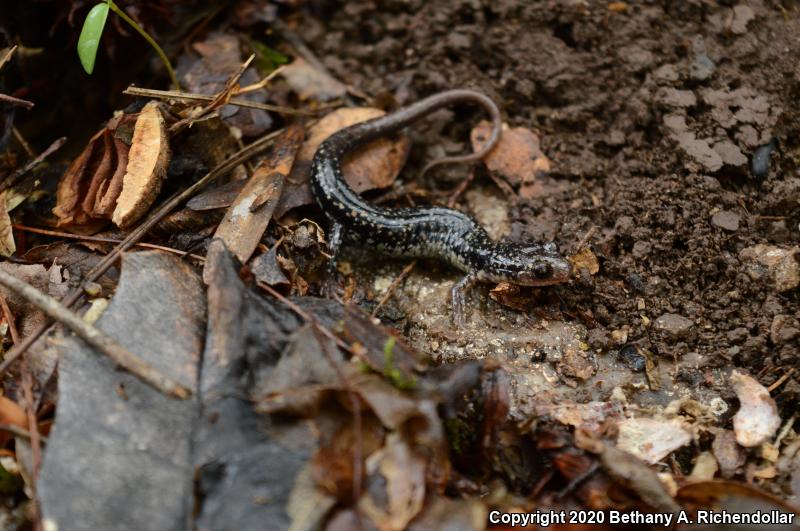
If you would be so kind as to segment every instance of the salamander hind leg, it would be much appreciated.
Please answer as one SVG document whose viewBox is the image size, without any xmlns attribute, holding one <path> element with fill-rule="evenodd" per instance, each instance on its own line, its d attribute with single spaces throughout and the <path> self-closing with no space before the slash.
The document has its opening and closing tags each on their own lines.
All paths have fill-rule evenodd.
<svg viewBox="0 0 800 531">
<path fill-rule="evenodd" d="M 464 328 L 466 325 L 465 314 L 466 298 L 467 292 L 472 285 L 476 282 L 477 278 L 473 273 L 469 273 L 460 280 L 451 290 L 451 296 L 454 322 L 459 327 Z"/>
</svg>

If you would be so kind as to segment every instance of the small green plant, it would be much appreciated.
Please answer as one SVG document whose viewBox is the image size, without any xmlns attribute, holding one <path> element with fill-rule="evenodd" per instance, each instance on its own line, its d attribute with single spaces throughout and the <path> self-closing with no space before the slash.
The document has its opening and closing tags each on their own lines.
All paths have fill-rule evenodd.
<svg viewBox="0 0 800 531">
<path fill-rule="evenodd" d="M 175 72 L 165 53 L 152 37 L 111 0 L 107 0 L 94 6 L 87 15 L 77 45 L 77 50 L 82 65 L 87 74 L 92 74 L 94 67 L 97 53 L 109 10 L 118 15 L 144 38 L 155 50 L 163 62 L 172 82 L 175 87 L 180 88 Z"/>
</svg>

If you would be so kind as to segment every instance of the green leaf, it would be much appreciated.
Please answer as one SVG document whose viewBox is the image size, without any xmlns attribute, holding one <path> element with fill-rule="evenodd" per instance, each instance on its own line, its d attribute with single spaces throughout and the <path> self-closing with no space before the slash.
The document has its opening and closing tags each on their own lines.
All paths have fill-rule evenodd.
<svg viewBox="0 0 800 531">
<path fill-rule="evenodd" d="M 256 54 L 256 67 L 262 75 L 268 74 L 275 70 L 278 66 L 289 63 L 289 58 L 265 44 L 255 40 L 251 41 L 253 50 Z"/>
<path fill-rule="evenodd" d="M 109 6 L 107 3 L 100 3 L 92 8 L 89 12 L 86 18 L 78 41 L 77 48 L 78 54 L 82 65 L 85 71 L 89 74 L 93 72 L 95 61 L 101 38 L 108 14 Z"/>
</svg>

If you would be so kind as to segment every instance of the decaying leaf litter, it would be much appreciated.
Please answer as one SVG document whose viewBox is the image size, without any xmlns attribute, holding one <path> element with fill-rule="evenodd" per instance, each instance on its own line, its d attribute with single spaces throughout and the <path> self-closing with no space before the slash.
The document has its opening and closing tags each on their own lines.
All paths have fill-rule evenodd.
<svg viewBox="0 0 800 531">
<path fill-rule="evenodd" d="M 3 515 L 9 529 L 40 518 L 63 529 L 130 528 L 263 528 L 266 518 L 277 527 L 485 528 L 488 511 L 580 507 L 673 512 L 679 507 L 797 511 L 800 447 L 796 432 L 798 317 L 797 205 L 791 80 L 769 85 L 754 49 L 769 31 L 789 34 L 795 18 L 759 4 L 733 7 L 545 6 L 534 4 L 518 13 L 504 1 L 489 9 L 495 22 L 468 5 L 428 7 L 416 30 L 430 33 L 411 54 L 391 54 L 407 30 L 397 24 L 408 12 L 382 12 L 355 1 L 324 23 L 344 44 L 334 49 L 318 32 L 325 17 L 313 8 L 237 7 L 224 31 L 215 30 L 221 12 L 210 10 L 196 32 L 183 26 L 184 49 L 174 53 L 184 97 L 155 93 L 168 83 L 124 72 L 148 98 L 127 99 L 69 138 L 70 152 L 25 122 L 26 94 L 38 108 L 49 102 L 25 91 L 30 55 L 4 49 L 4 90 L 13 90 L 3 132 L 3 247 L 11 258 L 2 269 L 69 305 L 158 374 L 190 389 L 188 400 L 172 399 L 95 352 L 61 327 L 34 342 L 47 320 L 29 300 L 3 289 L 6 356 L 2 409 L 6 438 L 1 464 L 14 501 Z M 338 127 L 436 90 L 477 83 L 502 103 L 509 126 L 485 166 L 443 169 L 419 182 L 412 177 L 423 161 L 478 146 L 485 137 L 478 115 L 460 107 L 366 149 L 345 165 L 349 185 L 387 205 L 452 204 L 473 213 L 495 238 L 557 240 L 573 262 L 576 278 L 566 287 L 534 291 L 503 285 L 474 294 L 467 327 L 454 328 L 446 301 L 454 273 L 441 267 L 353 254 L 338 263 L 341 282 L 333 299 L 320 299 L 327 277 L 327 233 L 307 187 L 309 160 L 320 141 Z M 515 57 L 522 54 L 535 60 L 511 64 L 501 79 L 496 66 L 475 64 L 476 57 Z M 516 17 L 538 21 L 516 42 L 501 30 Z M 668 28 L 663 37 L 639 37 L 640 28 L 657 23 Z M 610 69 L 590 81 L 595 55 L 608 58 Z M 379 45 L 368 41 L 377 24 L 393 29 Z M 438 39 L 435 19 L 461 22 Z M 470 46 L 492 42 L 495 54 L 469 54 Z M 306 138 L 293 157 L 278 145 L 297 145 L 304 126 Z M 620 97 L 641 84 L 625 104 L 607 94 L 616 86 Z M 676 20 L 700 21 L 702 28 L 678 30 Z M 599 89 L 583 100 L 581 79 Z M 634 29 L 616 43 L 611 29 Z M 683 52 L 664 44 L 680 36 Z M 388 330 L 366 317 L 374 310 Z M 225 105 L 243 99 L 254 106 Z M 347 32 L 362 23 L 368 32 Z"/>
</svg>

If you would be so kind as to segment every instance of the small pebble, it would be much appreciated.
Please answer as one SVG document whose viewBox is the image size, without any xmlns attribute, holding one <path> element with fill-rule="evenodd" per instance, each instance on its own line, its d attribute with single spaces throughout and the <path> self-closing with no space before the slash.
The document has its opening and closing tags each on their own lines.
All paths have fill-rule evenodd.
<svg viewBox="0 0 800 531">
<path fill-rule="evenodd" d="M 787 343 L 800 336 L 800 326 L 797 320 L 788 315 L 783 314 L 779 314 L 774 316 L 770 329 L 770 338 L 773 344 L 778 345 Z"/>
<path fill-rule="evenodd" d="M 646 364 L 646 359 L 634 345 L 625 345 L 618 353 L 618 358 L 627 368 L 633 372 L 640 372 L 644 371 Z"/>
<path fill-rule="evenodd" d="M 736 214 L 732 212 L 723 210 L 714 214 L 711 221 L 714 226 L 728 231 L 735 232 L 739 229 L 740 217 Z"/>
<path fill-rule="evenodd" d="M 638 241 L 634 243 L 632 249 L 632 253 L 635 258 L 640 259 L 645 257 L 650 254 L 652 249 L 652 245 L 648 242 L 644 241 Z"/>
<path fill-rule="evenodd" d="M 655 320 L 655 328 L 664 332 L 668 335 L 674 338 L 680 338 L 688 336 L 695 324 L 690 320 L 678 314 L 665 313 Z"/>
<path fill-rule="evenodd" d="M 704 81 L 711 77 L 715 71 L 716 65 L 705 53 L 697 55 L 690 68 L 690 77 L 696 81 Z"/>
<path fill-rule="evenodd" d="M 739 254 L 739 258 L 745 262 L 746 272 L 753 280 L 757 280 L 768 274 L 772 281 L 775 288 L 778 292 L 786 292 L 798 287 L 800 283 L 800 248 L 796 246 L 787 248 L 764 244 L 757 245 L 745 248 Z"/>
</svg>

